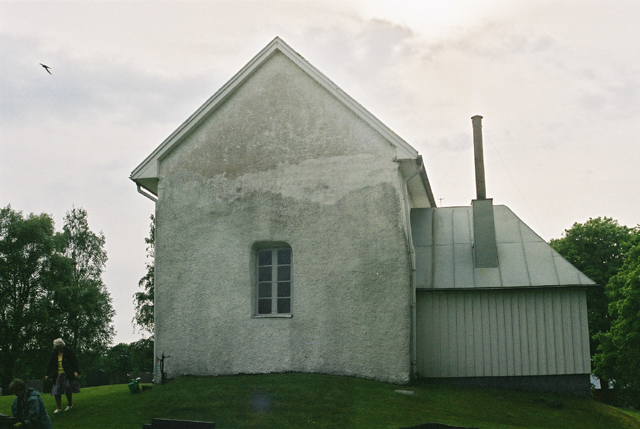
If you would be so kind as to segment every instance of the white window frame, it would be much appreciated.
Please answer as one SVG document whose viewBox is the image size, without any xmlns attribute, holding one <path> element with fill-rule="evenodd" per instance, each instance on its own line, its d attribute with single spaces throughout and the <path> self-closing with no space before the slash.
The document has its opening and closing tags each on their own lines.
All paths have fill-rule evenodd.
<svg viewBox="0 0 640 429">
<path fill-rule="evenodd" d="M 258 249 L 255 254 L 256 265 L 255 280 L 255 302 L 254 317 L 291 317 L 293 305 L 293 253 L 291 247 L 285 246 L 274 247 Z M 270 252 L 271 264 L 267 265 L 261 265 L 260 254 Z M 288 262 L 284 258 L 284 263 L 281 262 L 280 252 L 287 250 L 289 255 Z M 270 303 L 270 312 L 266 314 L 264 306 L 268 300 Z M 288 311 L 284 311 L 287 308 L 279 308 L 280 305 L 286 306 L 285 300 L 288 300 Z M 286 290 L 286 284 L 288 284 L 288 296 L 285 294 Z M 268 268 L 270 268 L 270 276 Z M 283 311 L 278 312 L 279 309 Z"/>
</svg>

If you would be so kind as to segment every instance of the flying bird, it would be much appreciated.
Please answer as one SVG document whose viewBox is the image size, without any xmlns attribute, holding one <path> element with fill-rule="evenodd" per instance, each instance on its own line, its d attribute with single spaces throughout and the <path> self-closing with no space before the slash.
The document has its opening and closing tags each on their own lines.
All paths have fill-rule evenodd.
<svg viewBox="0 0 640 429">
<path fill-rule="evenodd" d="M 50 71 L 50 67 L 44 64 L 40 63 L 41 66 L 51 75 L 52 73 Z"/>
</svg>

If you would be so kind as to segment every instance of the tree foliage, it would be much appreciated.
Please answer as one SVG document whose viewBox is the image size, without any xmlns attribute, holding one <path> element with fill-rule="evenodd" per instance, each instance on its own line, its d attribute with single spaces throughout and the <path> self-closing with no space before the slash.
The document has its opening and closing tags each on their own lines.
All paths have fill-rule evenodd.
<svg viewBox="0 0 640 429">
<path fill-rule="evenodd" d="M 129 344 L 124 343 L 120 343 L 110 348 L 104 355 L 100 369 L 107 372 L 153 372 L 154 356 L 153 343 L 153 339 L 149 338 L 136 341 Z"/>
<path fill-rule="evenodd" d="M 37 320 L 44 321 L 48 319 L 48 298 L 50 282 L 54 280 L 54 272 L 51 268 L 51 258 L 55 251 L 56 245 L 53 219 L 47 214 L 36 215 L 32 214 L 25 218 L 21 212 L 16 212 L 9 205 L 0 211 L 0 366 L 3 386 L 10 381 L 22 356 L 31 349 L 38 348 L 46 329 L 42 323 L 32 323 Z"/>
<path fill-rule="evenodd" d="M 584 224 L 576 223 L 570 229 L 566 230 L 563 238 L 551 241 L 551 245 L 563 256 L 603 288 L 592 288 L 588 293 L 588 309 L 594 374 L 603 381 L 603 388 L 607 387 L 610 381 L 615 387 L 619 405 L 631 405 L 640 408 L 640 226 L 632 228 L 621 225 L 615 220 L 606 217 L 587 220 Z"/>
<path fill-rule="evenodd" d="M 69 261 L 71 270 L 65 282 L 56 289 L 54 312 L 59 323 L 57 325 L 58 334 L 63 337 L 70 347 L 86 357 L 104 352 L 114 336 L 114 330 L 110 323 L 115 313 L 112 307 L 112 300 L 102 280 L 102 274 L 108 257 L 104 248 L 106 240 L 102 232 L 97 234 L 91 231 L 88 224 L 87 210 L 74 208 L 65 215 L 62 235 L 64 246 L 63 256 Z"/>
<path fill-rule="evenodd" d="M 136 307 L 134 322 L 143 330 L 153 334 L 154 326 L 154 294 L 155 240 L 155 218 L 152 214 L 150 217 L 151 222 L 150 227 L 149 237 L 145 238 L 148 262 L 146 264 L 146 274 L 139 280 L 139 287 L 143 290 L 134 294 L 134 303 Z"/>
<path fill-rule="evenodd" d="M 624 264 L 625 258 L 625 252 L 632 237 L 633 230 L 627 226 L 621 225 L 614 219 L 597 217 L 599 218 L 591 218 L 585 223 L 574 223 L 572 228 L 565 230 L 563 238 L 551 240 L 550 245 L 566 259 L 595 282 L 599 287 L 590 288 L 587 293 L 589 331 L 591 340 L 591 355 L 595 354 L 600 344 L 600 334 L 608 332 L 611 325 L 611 319 L 608 310 L 610 300 L 605 291 L 605 287 L 611 278 L 617 274 Z"/>
<path fill-rule="evenodd" d="M 111 305 L 111 299 L 101 278 L 106 258 L 104 235 L 91 232 L 88 226 L 86 210 L 73 208 L 65 217 L 63 231 L 56 233 L 52 216 L 45 214 L 26 216 L 8 206 L 0 210 L 0 368 L 3 386 L 19 372 L 22 377 L 42 377 L 44 360 L 51 348 L 52 340 L 57 337 L 62 337 L 75 349 L 81 358 L 102 353 L 111 341 L 114 333 L 110 325 L 114 312 Z"/>
<path fill-rule="evenodd" d="M 610 331 L 600 334 L 599 338 L 601 342 L 600 348 L 594 359 L 594 371 L 598 376 L 613 381 L 622 404 L 640 408 L 640 225 L 635 230 L 627 251 L 624 264 L 618 273 L 610 279 L 606 289 L 607 295 L 610 299 L 609 312 L 611 319 L 611 326 Z"/>
</svg>

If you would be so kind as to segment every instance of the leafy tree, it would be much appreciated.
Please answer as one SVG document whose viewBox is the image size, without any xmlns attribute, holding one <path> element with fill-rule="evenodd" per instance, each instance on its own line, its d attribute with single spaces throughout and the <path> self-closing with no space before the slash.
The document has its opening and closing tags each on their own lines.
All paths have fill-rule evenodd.
<svg viewBox="0 0 640 429">
<path fill-rule="evenodd" d="M 131 367 L 131 371 L 138 372 L 153 372 L 154 360 L 154 342 L 153 338 L 144 338 L 130 344 L 130 352 L 131 358 L 130 363 Z"/>
<path fill-rule="evenodd" d="M 55 233 L 53 219 L 47 214 L 25 216 L 8 206 L 0 210 L 0 370 L 2 374 L 2 383 L 6 385 L 16 374 L 26 378 L 42 378 L 47 356 L 51 349 L 52 339 L 61 336 L 85 360 L 91 356 L 98 357 L 107 347 L 113 336 L 113 329 L 110 325 L 114 313 L 109 295 L 101 279 L 106 259 L 104 248 L 105 239 L 103 233 L 95 234 L 89 230 L 86 210 L 73 208 L 65 217 L 62 233 Z"/>
<path fill-rule="evenodd" d="M 610 331 L 600 335 L 601 345 L 594 359 L 594 372 L 602 378 L 613 381 L 622 405 L 629 405 L 637 408 L 640 407 L 640 226 L 637 226 L 630 244 L 630 248 L 626 253 L 625 263 L 619 272 L 611 278 L 606 288 L 607 294 L 611 301 L 609 305 L 609 313 L 612 319 Z"/>
<path fill-rule="evenodd" d="M 611 320 L 608 313 L 609 299 L 604 290 L 610 279 L 617 274 L 624 264 L 627 245 L 631 239 L 633 230 L 628 227 L 621 225 L 615 220 L 605 217 L 591 218 L 585 223 L 574 223 L 572 227 L 564 231 L 564 237 L 551 240 L 550 245 L 566 259 L 600 286 L 591 288 L 587 291 L 588 317 L 591 342 L 591 355 L 595 354 L 600 344 L 600 334 L 608 332 L 611 325 Z"/>
<path fill-rule="evenodd" d="M 63 284 L 56 284 L 52 312 L 57 319 L 56 334 L 61 337 L 84 359 L 95 359 L 106 350 L 115 334 L 111 322 L 115 312 L 112 307 L 112 300 L 102 280 L 102 274 L 108 257 L 104 248 L 106 240 L 102 232 L 97 234 L 91 231 L 88 224 L 88 215 L 85 209 L 73 208 L 65 214 L 62 235 L 64 248 L 61 256 L 66 258 L 71 267 L 70 274 Z"/>
<path fill-rule="evenodd" d="M 56 249 L 53 218 L 46 214 L 35 215 L 31 214 L 25 218 L 21 213 L 8 206 L 0 210 L 0 370 L 2 374 L 2 384 L 7 385 L 13 377 L 22 357 L 30 351 L 40 347 L 46 334 L 43 324 L 48 322 L 48 284 L 54 276 L 51 267 L 51 258 Z"/>
<path fill-rule="evenodd" d="M 108 372 L 151 372 L 153 367 L 153 339 L 143 339 L 128 344 L 124 343 L 120 343 L 110 348 L 105 354 L 102 361 L 101 370 Z"/>
<path fill-rule="evenodd" d="M 128 344 L 124 343 L 120 343 L 109 348 L 106 353 L 103 359 L 102 370 L 109 372 L 126 372 L 130 370 L 130 348 Z"/>
<path fill-rule="evenodd" d="M 151 218 L 149 237 L 144 239 L 147 246 L 147 256 L 150 261 L 146 263 L 146 267 L 147 271 L 145 275 L 139 282 L 139 287 L 144 290 L 134 294 L 134 303 L 136 307 L 136 313 L 134 319 L 135 323 L 144 330 L 152 334 L 154 330 L 154 270 L 155 264 L 154 260 L 155 254 L 155 219 L 153 214 L 149 217 Z"/>
</svg>

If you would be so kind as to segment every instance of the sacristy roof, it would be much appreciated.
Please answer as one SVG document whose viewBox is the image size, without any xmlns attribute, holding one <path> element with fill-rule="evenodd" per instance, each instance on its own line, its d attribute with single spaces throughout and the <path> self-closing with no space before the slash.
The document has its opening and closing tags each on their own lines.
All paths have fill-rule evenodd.
<svg viewBox="0 0 640 429">
<path fill-rule="evenodd" d="M 396 159 L 415 159 L 419 156 L 415 149 L 385 125 L 306 60 L 281 39 L 276 37 L 208 100 L 165 140 L 131 173 L 130 178 L 139 185 L 157 195 L 158 169 L 158 162 L 165 157 L 220 106 L 273 55 L 277 52 L 281 52 L 310 76 L 319 84 L 351 110 L 355 115 L 363 120 L 392 144 L 396 147 Z"/>
<path fill-rule="evenodd" d="M 495 205 L 494 210 L 496 241 L 498 257 L 498 268 L 475 268 L 473 250 L 473 210 L 471 206 L 436 208 L 413 209 L 411 215 L 412 235 L 416 253 L 416 286 L 421 289 L 469 289 L 492 288 L 558 287 L 595 286 L 594 282 L 567 261 L 508 208 L 502 205 Z"/>
</svg>

